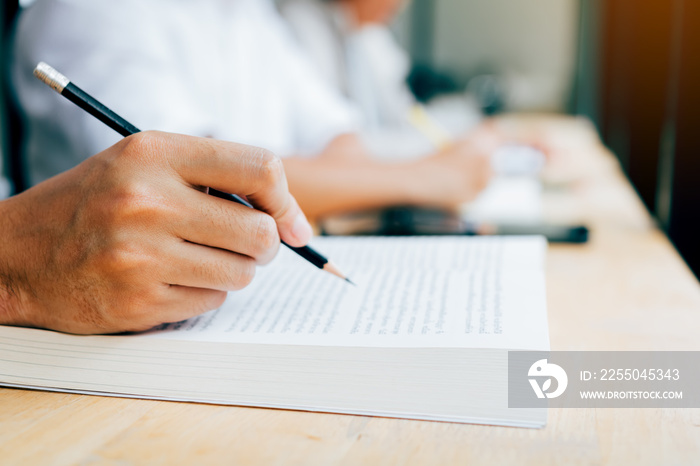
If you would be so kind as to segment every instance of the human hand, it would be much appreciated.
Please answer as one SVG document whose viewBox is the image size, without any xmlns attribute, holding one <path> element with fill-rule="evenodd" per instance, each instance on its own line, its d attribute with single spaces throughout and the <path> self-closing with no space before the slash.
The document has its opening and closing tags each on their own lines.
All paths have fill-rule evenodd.
<svg viewBox="0 0 700 466">
<path fill-rule="evenodd" d="M 411 178 L 413 204 L 437 207 L 453 207 L 465 202 L 473 200 L 487 185 L 491 177 L 491 165 L 490 156 L 498 146 L 499 141 L 485 134 L 461 140 L 433 155 L 415 162 L 411 167 L 412 174 Z"/>
<path fill-rule="evenodd" d="M 540 126 L 536 117 L 521 117 L 520 121 L 517 117 L 505 116 L 499 116 L 486 119 L 466 134 L 465 137 L 489 137 L 497 139 L 501 146 L 509 145 L 512 146 L 526 146 L 540 151 L 545 157 L 550 158 L 552 151 L 552 146 L 546 133 Z"/>
<path fill-rule="evenodd" d="M 254 276 L 256 263 L 269 262 L 279 249 L 280 237 L 293 246 L 304 246 L 311 237 L 312 230 L 293 197 L 289 194 L 281 160 L 266 151 L 243 145 L 149 131 L 131 136 L 78 166 L 0 204 L 0 324 L 36 327 L 81 334 L 148 330 L 158 324 L 183 320 L 221 306 L 228 292 L 247 286 Z M 245 196 L 259 211 L 207 195 L 205 186 Z"/>
</svg>

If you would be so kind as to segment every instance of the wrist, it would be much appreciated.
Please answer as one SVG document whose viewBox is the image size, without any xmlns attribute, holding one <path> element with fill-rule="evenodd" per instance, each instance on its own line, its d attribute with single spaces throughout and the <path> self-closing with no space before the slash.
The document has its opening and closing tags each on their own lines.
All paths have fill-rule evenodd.
<svg viewBox="0 0 700 466">
<path fill-rule="evenodd" d="M 400 172 L 395 178 L 400 183 L 397 188 L 402 199 L 401 204 L 415 206 L 422 206 L 428 204 L 433 188 L 429 185 L 434 182 L 434 174 L 430 166 L 423 159 L 415 161 L 409 162 L 396 167 Z"/>
<path fill-rule="evenodd" d="M 18 220 L 18 213 L 12 209 L 13 199 L 0 201 L 0 216 L 3 220 L 0 225 L 0 325 L 21 325 L 28 324 L 27 311 L 25 304 L 25 293 L 22 288 L 21 280 L 22 274 L 17 265 L 16 256 L 22 247 L 17 238 L 15 225 Z"/>
</svg>

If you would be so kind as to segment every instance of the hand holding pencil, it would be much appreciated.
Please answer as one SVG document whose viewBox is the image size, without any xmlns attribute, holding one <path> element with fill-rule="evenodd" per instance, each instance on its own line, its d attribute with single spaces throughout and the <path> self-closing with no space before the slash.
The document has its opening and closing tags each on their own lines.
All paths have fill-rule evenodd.
<svg viewBox="0 0 700 466">
<path fill-rule="evenodd" d="M 140 130 L 74 84 L 67 78 L 44 62 L 40 62 L 34 70 L 34 75 L 43 82 L 60 94 L 123 136 L 127 137 L 139 133 Z M 282 238 L 282 244 L 288 247 L 294 252 L 318 268 L 326 271 L 354 285 L 352 281 L 348 278 L 331 262 L 322 255 L 304 243 L 295 245 L 295 238 L 290 239 Z M 214 188 L 209 192 L 216 197 L 243 205 L 249 208 L 255 207 L 238 195 Z M 285 191 L 287 187 L 281 162 L 271 154 L 267 153 L 261 160 L 265 165 L 263 169 L 268 168 L 267 160 L 270 159 L 276 163 L 269 162 L 270 169 L 274 164 L 275 174 L 281 174 L 280 180 L 284 185 Z M 308 226 L 310 237 L 310 227 L 303 215 L 296 216 L 296 221 L 292 228 L 293 232 L 300 228 L 306 229 Z M 270 213 L 270 207 L 263 203 L 261 206 L 263 210 L 274 215 L 274 206 Z M 293 203 L 300 212 L 298 205 L 292 196 Z M 268 170 L 269 174 L 273 174 Z"/>
<path fill-rule="evenodd" d="M 77 334 L 108 333 L 145 330 L 162 323 L 180 321 L 221 306 L 227 291 L 241 289 L 252 280 L 257 263 L 267 263 L 278 250 L 281 236 L 292 246 L 303 246 L 310 239 L 311 229 L 287 188 L 282 166 L 274 156 L 251 146 L 157 132 L 146 132 L 133 135 L 74 168 L 0 204 L 0 258 L 0 324 L 44 328 Z M 258 209 L 206 194 L 206 185 L 248 196 Z"/>
<path fill-rule="evenodd" d="M 0 311 L 0 324 L 38 327 L 79 334 L 141 331 L 166 322 L 177 322 L 219 307 L 229 291 L 246 287 L 255 275 L 256 264 L 270 261 L 280 246 L 280 235 L 300 246 L 311 238 L 309 225 L 296 229 L 300 211 L 286 189 L 282 176 L 271 176 L 267 168 L 261 166 L 259 148 L 166 133 L 144 132 L 123 140 L 72 169 L 2 203 L 15 214 L 0 210 L 2 240 L 0 274 L 10 275 L 13 292 L 8 314 Z M 255 195 L 256 200 L 268 206 L 273 215 L 204 194 L 204 184 Z M 15 245 L 10 251 L 3 246 L 7 244 Z"/>
</svg>

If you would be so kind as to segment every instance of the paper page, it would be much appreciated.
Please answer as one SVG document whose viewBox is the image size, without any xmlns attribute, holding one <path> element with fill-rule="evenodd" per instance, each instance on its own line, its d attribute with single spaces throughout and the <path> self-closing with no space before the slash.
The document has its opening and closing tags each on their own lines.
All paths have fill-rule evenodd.
<svg viewBox="0 0 700 466">
<path fill-rule="evenodd" d="M 542 238 L 475 238 L 457 237 L 385 238 L 317 238 L 313 246 L 328 256 L 357 283 L 355 287 L 329 274 L 319 271 L 289 251 L 284 249 L 273 263 L 259 270 L 254 282 L 243 291 L 232 293 L 220 309 L 183 322 L 166 325 L 146 335 L 157 338 L 244 343 L 400 347 L 473 347 L 547 350 L 549 346 L 544 285 L 544 252 L 547 245 Z"/>
<path fill-rule="evenodd" d="M 463 218 L 468 221 L 479 222 L 510 223 L 522 223 L 529 224 L 542 222 L 543 216 L 542 185 L 538 179 L 526 176 L 497 176 L 492 179 L 489 185 L 472 203 L 465 204 L 462 210 Z"/>
</svg>

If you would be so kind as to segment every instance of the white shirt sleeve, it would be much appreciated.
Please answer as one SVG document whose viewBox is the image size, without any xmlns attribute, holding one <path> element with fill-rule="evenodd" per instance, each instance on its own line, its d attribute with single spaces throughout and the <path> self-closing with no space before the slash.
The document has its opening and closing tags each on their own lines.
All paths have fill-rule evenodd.
<svg viewBox="0 0 700 466">
<path fill-rule="evenodd" d="M 315 0 L 285 0 L 280 5 L 280 12 L 301 47 L 317 71 L 326 82 L 342 93 L 346 91 L 344 34 L 334 22 L 332 5 Z"/>
<path fill-rule="evenodd" d="M 361 118 L 357 108 L 319 73 L 296 41 L 292 33 L 276 13 L 273 24 L 279 31 L 280 42 L 277 54 L 281 61 L 281 66 L 284 70 L 288 96 L 292 99 L 292 105 L 295 110 L 295 123 L 299 146 L 302 152 L 317 153 L 336 137 L 342 134 L 357 132 L 360 126 Z"/>
<path fill-rule="evenodd" d="M 0 200 L 4 199 L 8 197 L 9 197 L 11 189 L 10 188 L 10 184 L 7 179 L 3 176 L 2 170 L 2 166 L 0 164 Z"/>
<path fill-rule="evenodd" d="M 209 119 L 180 77 L 181 70 L 176 67 L 177 42 L 159 30 L 157 18 L 153 18 L 153 9 L 141 7 L 137 0 L 107 1 L 83 0 L 40 0 L 21 14 L 16 36 L 13 81 L 18 98 L 26 116 L 25 131 L 27 143 L 25 151 L 33 184 L 39 182 L 76 165 L 86 158 L 109 147 L 122 137 L 50 89 L 33 77 L 32 72 L 38 61 L 45 61 L 69 78 L 77 85 L 142 130 L 151 129 L 207 135 Z M 134 24 L 134 17 L 139 17 L 140 25 Z"/>
<path fill-rule="evenodd" d="M 287 66 L 289 91 L 294 100 L 293 104 L 298 117 L 295 121 L 298 144 L 302 152 L 313 153 L 318 153 L 335 138 L 342 134 L 358 132 L 359 126 L 359 115 L 353 106 L 339 93 L 333 89 L 315 73 L 303 57 L 289 53 Z"/>
</svg>

